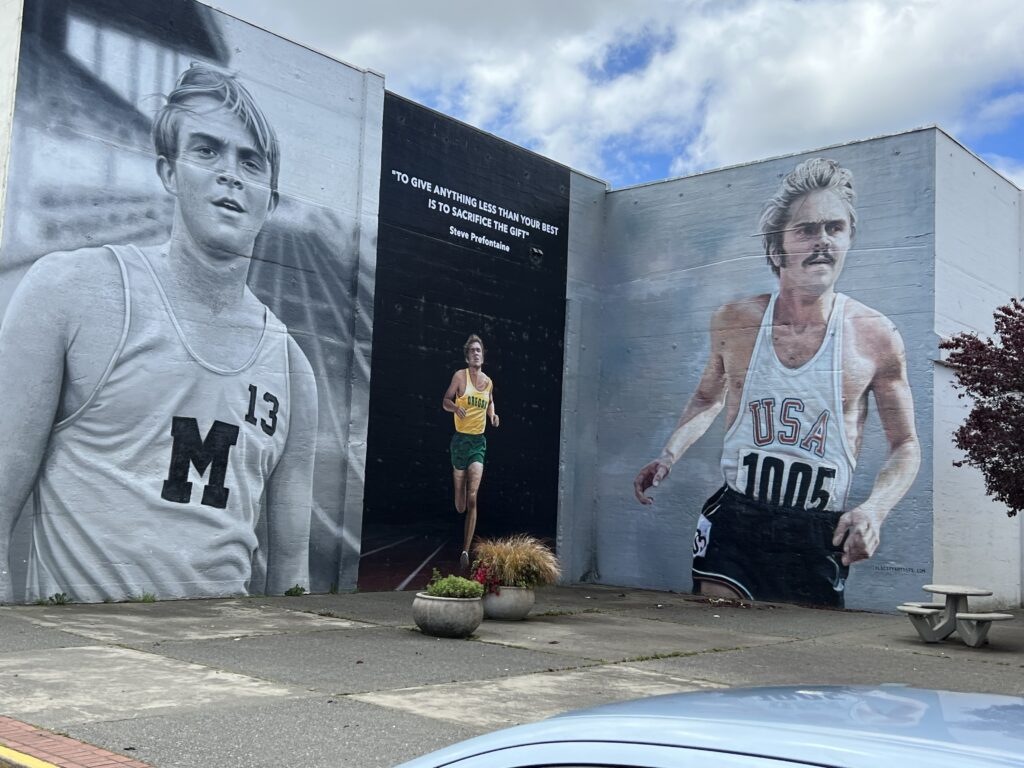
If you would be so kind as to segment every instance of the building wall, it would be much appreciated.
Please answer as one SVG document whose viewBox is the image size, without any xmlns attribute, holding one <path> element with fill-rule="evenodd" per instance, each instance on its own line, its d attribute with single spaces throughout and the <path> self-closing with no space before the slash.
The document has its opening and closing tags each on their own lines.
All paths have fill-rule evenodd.
<svg viewBox="0 0 1024 768">
<path fill-rule="evenodd" d="M 424 585 L 434 569 L 458 570 L 470 500 L 461 516 L 455 509 L 450 444 L 454 432 L 453 415 L 441 407 L 454 375 L 467 369 L 463 346 L 471 333 L 482 337 L 485 351 L 483 373 L 491 379 L 497 423 L 485 423 L 486 447 L 474 535 L 486 538 L 524 532 L 552 541 L 556 533 L 567 258 L 570 208 L 570 172 L 565 166 L 391 93 L 385 99 L 380 208 L 380 235 L 377 250 L 366 499 L 359 584 L 362 590 Z"/>
<path fill-rule="evenodd" d="M 94 258 L 98 272 L 115 264 L 109 250 L 80 250 L 110 244 L 135 244 L 158 260 L 175 216 L 175 198 L 161 183 L 150 135 L 153 118 L 178 76 L 194 62 L 237 74 L 280 141 L 279 203 L 259 229 L 246 280 L 260 324 L 268 310 L 288 328 L 288 359 L 267 364 L 288 381 L 269 401 L 234 373 L 242 401 L 239 443 L 216 454 L 218 459 L 250 451 L 246 429 L 259 441 L 261 417 L 269 425 L 314 418 L 318 426 L 309 452 L 313 481 L 277 481 L 289 499 L 274 515 L 269 494 L 282 452 L 271 453 L 250 471 L 230 463 L 225 482 L 230 513 L 256 525 L 257 542 L 243 590 L 260 594 L 266 587 L 267 553 L 275 545 L 267 521 L 284 517 L 310 532 L 301 536 L 310 575 L 304 586 L 317 591 L 355 586 L 363 501 L 384 78 L 340 63 L 198 3 L 131 2 L 130 13 L 116 0 L 29 0 L 25 7 L 0 260 L 0 317 L 16 294 L 27 270 L 54 250 L 75 253 L 68 261 Z M 111 519 L 120 506 L 145 509 L 161 502 L 131 502 L 132 491 L 120 492 L 120 503 L 105 503 L 90 492 L 69 489 L 67 510 L 49 510 L 55 530 L 83 529 L 73 554 L 107 574 L 57 575 L 52 587 L 76 599 L 123 599 L 148 592 L 164 598 L 240 591 L 207 580 L 205 566 L 173 586 L 152 575 L 173 561 L 190 562 L 209 547 L 216 561 L 218 551 L 198 523 L 191 529 L 184 519 L 203 519 L 203 505 L 164 508 L 149 522 Z M 176 471 L 172 418 L 191 418 L 187 412 L 164 413 L 158 401 L 147 418 L 167 417 L 146 457 L 100 448 L 92 460 L 123 468 L 124 486 L 140 485 L 140 498 L 164 499 L 159 486 Z M 157 356 L 118 368 L 138 380 L 138 395 L 189 386 L 201 364 L 192 349 L 186 371 Z M 11 545 L 15 595 L 30 600 L 46 597 L 28 576 L 31 513 L 22 513 Z M 213 365 L 233 369 L 218 360 L 244 359 L 248 351 L 229 343 L 234 329 L 211 323 L 188 342 L 195 348 L 215 348 Z M 108 308 L 112 316 L 124 316 L 120 279 L 79 300 Z M 184 456 L 189 482 L 201 490 L 215 481 L 199 452 Z M 115 524 L 128 529 L 115 556 L 99 542 Z M 310 406 L 291 414 L 299 388 L 307 389 L 308 370 L 316 383 Z M 7 352 L 39 343 L 39 336 L 5 337 Z M 132 474 L 143 459 L 163 469 L 143 477 Z M 14 26 L 4 23 L 2 53 L 10 55 Z M 256 499 L 242 510 L 232 507 L 242 488 Z M 38 371 L 8 368 L 29 383 Z M 197 423 L 200 439 L 212 435 L 213 426 Z M 191 319 L 179 304 L 176 311 L 187 329 Z M 14 16 L 19 4 L 4 2 L 4 14 Z M 133 295 L 144 295 L 149 283 L 143 277 Z M 228 548 L 249 547 L 232 539 Z M 234 416 L 215 419 L 234 424 Z"/>
<path fill-rule="evenodd" d="M 604 183 L 574 172 L 571 176 L 571 204 L 569 224 L 568 275 L 566 286 L 565 347 L 562 399 L 557 548 L 563 569 L 563 578 L 570 583 L 596 580 L 596 543 L 595 492 L 598 482 L 598 426 L 601 361 L 600 319 L 603 308 L 604 278 L 607 268 L 603 236 L 608 188 Z"/>
<path fill-rule="evenodd" d="M 936 132 L 935 333 L 944 338 L 963 331 L 989 335 L 993 332 L 993 310 L 1021 292 L 1021 191 L 945 134 Z M 936 354 L 933 374 L 935 397 L 934 431 L 935 521 L 932 535 L 935 554 L 935 578 L 937 582 L 974 585 L 994 590 L 989 604 L 1003 606 L 1021 604 L 1021 520 L 1005 516 L 1005 507 L 986 496 L 981 472 L 969 466 L 954 467 L 952 462 L 964 458 L 952 443 L 952 433 L 963 421 L 971 407 L 967 399 L 959 399 L 952 385 L 955 376 Z"/>
<path fill-rule="evenodd" d="M 992 309 L 1023 289 L 1021 192 L 938 130 L 921 130 L 612 192 L 596 180 L 384 91 L 384 77 L 332 60 L 197 3 L 133 0 L 129 14 L 118 0 L 0 0 L 0 319 L 32 266 L 48 253 L 127 242 L 151 249 L 167 240 L 176 203 L 156 174 L 149 132 L 160 98 L 192 60 L 239 73 L 281 141 L 280 204 L 259 234 L 248 273 L 248 288 L 284 325 L 315 379 L 317 426 L 312 480 L 287 512 L 308 519 L 309 589 L 354 589 L 370 554 L 386 550 L 385 569 L 405 586 L 432 561 L 451 567 L 444 547 L 461 539 L 462 520 L 452 509 L 447 441 L 451 424 L 439 401 L 470 331 L 484 334 L 503 426 L 493 431 L 478 534 L 529 531 L 556 541 L 566 580 L 688 592 L 699 506 L 722 484 L 721 453 L 726 429 L 720 414 L 643 507 L 633 495 L 639 468 L 659 454 L 710 358 L 710 317 L 724 304 L 775 290 L 757 227 L 762 206 L 797 163 L 812 157 L 832 158 L 852 171 L 857 192 L 858 232 L 836 289 L 888 317 L 903 341 L 922 462 L 906 495 L 889 514 L 875 556 L 854 566 L 846 584 L 845 607 L 884 610 L 920 595 L 926 581 L 972 582 L 995 590 L 990 605 L 1020 604 L 1023 539 L 1019 525 L 986 497 L 977 472 L 950 466 L 958 458 L 948 437 L 965 413 L 938 353 L 938 339 L 963 329 L 991 333 Z M 480 200 L 537 221 L 516 234 L 428 207 L 439 185 Z M 848 509 L 866 499 L 888 454 L 877 403 L 870 398 Z M 34 523 L 30 507 L 21 513 L 10 542 L 15 598 L 46 599 L 28 576 Z M 119 534 L 138 545 L 117 554 L 129 572 L 154 559 L 163 528 L 134 519 Z M 169 592 L 143 577 L 126 579 L 111 598 L 196 596 L 221 592 L 203 581 Z M 269 532 L 265 502 L 253 522 L 257 537 L 245 592 L 265 591 Z M 168 537 L 172 556 L 187 560 L 208 544 L 198 530 L 179 525 Z M 140 367 L 139 398 L 183 375 L 153 359 Z M 156 461 L 155 493 L 173 470 L 172 414 L 158 409 L 168 454 Z M 84 299 L 119 314 L 121 286 L 116 280 Z M 187 466 L 189 482 L 204 487 L 214 481 L 198 453 Z M 67 517 L 111 512 L 81 493 Z M 38 373 L 25 367 L 8 384 L 25 388 Z M 86 562 L 107 556 L 99 549 L 78 552 Z M 5 350 L 16 350 L 31 340 L 7 338 Z M 248 489 L 261 496 L 269 471 Z M 126 461 L 100 450 L 96 461 Z M 229 476 L 228 489 L 249 479 Z"/>
<path fill-rule="evenodd" d="M 22 0 L 0 0 L 0 211 L 3 211 L 6 194 L 6 179 L 13 119 L 14 99 L 22 13 Z M 3 217 L 0 215 L 0 242 L 3 235 Z"/>
<path fill-rule="evenodd" d="M 692 589 L 690 574 L 694 531 L 701 503 L 723 483 L 719 466 L 724 430 L 721 415 L 675 466 L 666 483 L 650 492 L 656 503 L 646 508 L 634 499 L 633 481 L 641 467 L 659 454 L 700 377 L 709 353 L 709 323 L 712 313 L 725 302 L 774 289 L 776 281 L 767 265 L 757 229 L 762 204 L 775 192 L 781 178 L 806 157 L 833 158 L 853 171 L 858 198 L 857 234 L 837 288 L 890 318 L 905 342 L 915 418 L 925 459 L 909 491 L 885 522 L 881 546 L 870 560 L 854 565 L 846 587 L 846 607 L 882 609 L 915 597 L 932 572 L 931 548 L 920 544 L 931 529 L 931 486 L 932 362 L 937 344 L 932 322 L 934 161 L 934 133 L 921 131 L 611 192 L 606 203 L 605 274 L 600 318 L 592 338 L 601 339 L 597 434 L 598 454 L 595 491 L 595 580 L 605 583 L 684 591 Z M 850 496 L 851 505 L 867 497 L 888 450 L 876 408 L 871 404 Z"/>
</svg>

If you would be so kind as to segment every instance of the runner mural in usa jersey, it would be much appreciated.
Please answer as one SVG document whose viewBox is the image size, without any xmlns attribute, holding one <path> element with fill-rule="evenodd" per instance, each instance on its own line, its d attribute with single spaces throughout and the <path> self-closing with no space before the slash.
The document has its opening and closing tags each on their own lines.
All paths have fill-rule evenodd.
<svg viewBox="0 0 1024 768">
<path fill-rule="evenodd" d="M 711 352 L 697 387 L 660 455 L 638 471 L 633 490 L 640 503 L 651 504 L 648 491 L 666 479 L 675 464 L 724 409 L 727 424 L 721 459 L 722 487 L 704 504 L 693 539 L 693 582 L 700 594 L 842 606 L 849 565 L 871 557 L 879 545 L 883 521 L 913 483 L 921 460 L 902 339 L 889 318 L 834 289 L 857 231 L 853 174 L 833 160 L 815 157 L 801 163 L 784 177 L 775 195 L 765 204 L 759 224 L 768 264 L 779 280 L 777 290 L 721 305 L 711 320 Z M 887 456 L 866 499 L 851 501 L 848 496 L 871 397 L 875 401 L 888 444 Z"/>
</svg>

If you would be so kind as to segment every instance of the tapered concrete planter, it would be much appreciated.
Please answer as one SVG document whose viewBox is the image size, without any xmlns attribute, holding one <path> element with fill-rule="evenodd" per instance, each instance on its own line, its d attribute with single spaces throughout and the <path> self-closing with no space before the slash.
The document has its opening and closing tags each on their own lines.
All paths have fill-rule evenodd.
<svg viewBox="0 0 1024 768">
<path fill-rule="evenodd" d="M 483 618 L 483 606 L 481 598 L 452 598 L 431 596 L 424 592 L 418 592 L 413 603 L 413 619 L 423 633 L 437 637 L 460 638 L 468 637 L 478 628 Z"/>
<path fill-rule="evenodd" d="M 503 620 L 508 621 L 524 619 L 529 613 L 535 602 L 535 594 L 533 589 L 505 586 L 501 586 L 499 592 L 485 594 L 483 601 L 484 618 L 495 620 Z"/>
</svg>

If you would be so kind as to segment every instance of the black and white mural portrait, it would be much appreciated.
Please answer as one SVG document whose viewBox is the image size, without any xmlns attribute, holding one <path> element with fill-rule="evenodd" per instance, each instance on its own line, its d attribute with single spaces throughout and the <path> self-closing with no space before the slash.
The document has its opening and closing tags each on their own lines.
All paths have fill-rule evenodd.
<svg viewBox="0 0 1024 768">
<path fill-rule="evenodd" d="M 62 594 L 74 602 L 281 593 L 295 587 L 320 592 L 354 585 L 361 519 L 379 166 L 362 160 L 378 154 L 383 92 L 379 76 L 348 67 L 194 2 L 26 0 L 0 261 L 0 387 L 8 398 L 0 416 L 0 601 L 38 601 Z"/>
</svg>

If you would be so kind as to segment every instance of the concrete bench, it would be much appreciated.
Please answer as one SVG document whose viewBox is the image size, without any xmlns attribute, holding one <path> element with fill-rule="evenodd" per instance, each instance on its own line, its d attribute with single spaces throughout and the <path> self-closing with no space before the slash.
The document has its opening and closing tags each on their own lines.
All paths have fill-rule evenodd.
<svg viewBox="0 0 1024 768">
<path fill-rule="evenodd" d="M 1010 620 L 1014 618 L 1013 614 L 991 612 L 987 613 L 965 612 L 957 612 L 955 616 L 957 633 L 969 647 L 978 647 L 985 643 L 988 632 L 993 622 Z"/>
<path fill-rule="evenodd" d="M 943 610 L 944 606 L 940 605 L 907 603 L 897 606 L 897 610 L 907 615 L 920 637 L 927 643 L 936 643 L 948 637 L 956 628 L 956 621 L 949 621 Z"/>
</svg>

